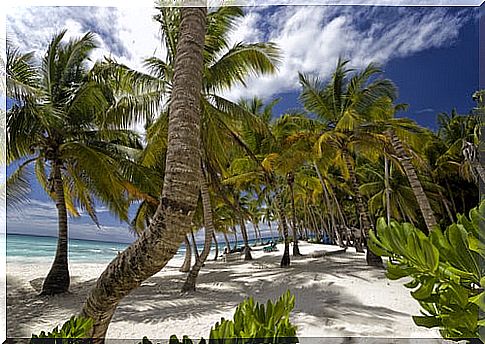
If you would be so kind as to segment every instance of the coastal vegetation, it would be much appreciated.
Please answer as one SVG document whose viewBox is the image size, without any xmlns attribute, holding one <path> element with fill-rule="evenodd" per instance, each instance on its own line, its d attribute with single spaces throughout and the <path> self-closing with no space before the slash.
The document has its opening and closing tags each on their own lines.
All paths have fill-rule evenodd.
<svg viewBox="0 0 485 344">
<path fill-rule="evenodd" d="M 413 277 L 406 287 L 420 287 L 412 293 L 428 314 L 414 319 L 419 326 L 439 326 L 444 337 L 470 337 L 478 334 L 478 309 L 483 307 L 483 272 L 478 267 L 478 259 L 483 258 L 483 244 L 478 232 L 484 206 L 473 210 L 479 199 L 478 185 L 485 182 L 485 173 L 479 159 L 481 120 L 484 109 L 483 90 L 473 96 L 478 106 L 467 114 L 440 114 L 436 133 L 405 117 L 407 105 L 397 103 L 399 89 L 374 62 L 359 69 L 350 68 L 352 61 L 339 58 L 328 81 L 311 74 L 299 73 L 301 110 L 278 114 L 273 112 L 278 100 L 244 99 L 234 103 L 221 95 L 251 78 L 277 73 L 282 56 L 277 46 L 270 42 L 230 44 L 230 37 L 244 11 L 237 7 L 222 7 L 209 13 L 203 0 L 200 7 L 158 7 L 154 19 L 160 24 L 166 58 L 150 57 L 144 61 L 147 73 L 133 70 L 109 57 L 90 65 L 87 61 L 97 42 L 93 33 L 65 42 L 65 30 L 53 37 L 40 64 L 33 55 L 8 45 L 6 67 L 8 96 L 14 103 L 7 113 L 7 158 L 13 169 L 7 181 L 7 196 L 10 205 L 24 203 L 32 173 L 58 207 L 58 245 L 52 268 L 43 283 L 42 295 L 60 294 L 69 291 L 68 242 L 68 213 L 76 217 L 85 211 L 97 225 L 96 203 L 104 203 L 115 216 L 128 223 L 138 238 L 108 265 L 85 300 L 81 315 L 89 320 L 89 328 L 71 319 L 71 326 L 85 330 L 85 335 L 102 342 L 119 303 L 145 280 L 162 270 L 184 243 L 187 254 L 181 271 L 187 274 L 181 292 L 195 292 L 199 273 L 204 267 L 217 233 L 224 236 L 228 255 L 239 250 L 247 261 L 252 260 L 248 229 L 251 223 L 257 240 L 263 243 L 260 227 L 265 222 L 271 231 L 271 240 L 283 242 L 280 268 L 290 268 L 293 257 L 300 257 L 299 240 L 355 247 L 356 254 L 365 252 L 368 266 L 379 269 L 386 265 L 388 278 Z M 274 305 L 260 306 L 251 299 L 238 306 L 233 322 L 223 321 L 211 330 L 210 339 L 296 336 L 296 329 L 288 322 L 295 300 L 288 292 Z M 204 249 L 199 254 L 193 233 L 204 228 Z M 143 121 L 145 133 L 139 134 L 133 127 Z M 134 219 L 128 216 L 129 207 L 137 207 Z M 243 240 L 243 248 L 237 248 L 238 230 Z M 236 236 L 235 247 L 230 247 L 229 236 Z M 191 244 L 197 257 L 192 265 Z"/>
</svg>

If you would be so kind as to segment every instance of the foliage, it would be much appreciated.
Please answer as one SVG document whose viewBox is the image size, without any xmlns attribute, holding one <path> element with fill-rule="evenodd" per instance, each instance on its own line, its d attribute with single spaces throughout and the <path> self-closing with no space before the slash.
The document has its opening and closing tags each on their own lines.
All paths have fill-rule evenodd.
<svg viewBox="0 0 485 344">
<path fill-rule="evenodd" d="M 226 343 L 226 340 L 238 338 L 242 340 L 234 342 L 241 343 L 250 343 L 262 338 L 268 343 L 274 343 L 281 342 L 281 339 L 289 343 L 294 343 L 298 342 L 296 335 L 296 327 L 290 323 L 289 317 L 290 313 L 294 306 L 295 298 L 288 290 L 275 304 L 268 300 L 266 307 L 254 302 L 253 298 L 247 299 L 238 306 L 232 320 L 221 319 L 211 330 L 210 337 L 210 342 L 220 344 Z"/>
<path fill-rule="evenodd" d="M 480 329 L 485 325 L 485 321 L 479 318 L 479 311 L 485 311 L 485 269 L 481 261 L 485 256 L 485 240 L 480 234 L 480 227 L 485 219 L 485 202 L 481 202 L 480 206 L 471 210 L 468 216 L 458 214 L 458 220 L 443 232 L 436 230 L 432 232 L 429 237 L 409 223 L 400 224 L 392 220 L 388 226 L 383 218 L 378 219 L 377 234 L 370 230 L 369 248 L 376 254 L 390 258 L 387 268 L 387 277 L 393 281 L 405 277 L 411 277 L 411 281 L 405 284 L 406 287 L 415 289 L 410 294 L 421 304 L 423 316 L 413 316 L 415 324 L 430 328 L 438 327 L 443 338 L 478 338 Z"/>
<path fill-rule="evenodd" d="M 243 301 L 236 309 L 233 320 L 227 320 L 223 318 L 212 327 L 209 342 L 215 344 L 226 344 L 229 340 L 231 344 L 264 343 L 299 343 L 296 334 L 296 327 L 290 323 L 289 316 L 291 311 L 294 307 L 295 301 L 295 297 L 288 291 L 281 296 L 277 302 L 273 303 L 269 300 L 266 305 L 260 304 L 254 301 L 252 297 Z M 38 335 L 32 335 L 31 344 L 37 343 L 39 339 L 52 338 L 56 338 L 71 339 L 68 343 L 73 343 L 73 339 L 87 338 L 89 332 L 93 325 L 92 319 L 72 316 L 70 320 L 65 323 L 60 330 L 56 327 L 50 332 L 46 334 L 44 330 Z M 184 335 L 181 342 L 175 335 L 171 335 L 169 344 L 193 344 L 192 340 L 187 336 Z M 143 337 L 142 341 L 138 344 L 153 344 L 147 337 Z M 203 337 L 198 344 L 205 344 L 206 342 Z"/>
<path fill-rule="evenodd" d="M 88 334 L 93 325 L 93 321 L 92 319 L 79 316 L 73 316 L 68 321 L 64 323 L 60 330 L 56 327 L 51 331 L 46 334 L 44 330 L 38 335 L 33 334 L 31 339 L 31 343 L 34 344 L 38 342 L 41 343 L 46 343 L 46 338 L 55 338 L 70 339 L 65 342 L 74 343 L 78 342 L 71 339 L 77 339 L 88 338 L 89 336 Z M 82 343 L 82 340 L 78 341 Z"/>
</svg>

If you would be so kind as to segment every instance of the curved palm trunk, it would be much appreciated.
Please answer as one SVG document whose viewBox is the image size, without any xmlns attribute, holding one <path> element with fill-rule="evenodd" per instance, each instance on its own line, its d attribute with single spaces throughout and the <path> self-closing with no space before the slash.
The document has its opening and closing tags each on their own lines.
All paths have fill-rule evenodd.
<svg viewBox="0 0 485 344">
<path fill-rule="evenodd" d="M 276 194 L 277 201 L 278 211 L 282 228 L 282 230 L 284 241 L 285 246 L 284 248 L 284 252 L 280 265 L 282 267 L 286 267 L 290 266 L 289 242 L 288 234 L 288 230 L 285 212 L 284 211 L 284 207 L 282 198 L 280 194 L 278 194 L 277 196 Z"/>
<path fill-rule="evenodd" d="M 252 260 L 251 250 L 249 246 L 249 243 L 247 231 L 245 224 L 245 220 L 244 217 L 241 216 L 241 220 L 240 225 L 244 243 L 244 250 L 245 256 L 244 260 Z"/>
<path fill-rule="evenodd" d="M 296 216 L 296 212 L 294 198 L 294 191 L 293 187 L 294 181 L 294 177 L 293 173 L 288 173 L 287 177 L 287 181 L 290 188 L 291 201 L 292 219 L 292 224 L 293 246 L 293 256 L 300 256 L 302 255 L 299 250 L 298 243 L 298 230 Z"/>
<path fill-rule="evenodd" d="M 330 215 L 331 224 L 333 233 L 334 233 L 337 243 L 340 247 L 344 246 L 340 233 L 337 227 L 336 223 L 332 209 L 330 200 L 326 183 L 325 183 L 317 165 L 315 161 L 313 163 L 314 168 L 316 171 L 324 192 L 324 197 L 327 208 Z"/>
<path fill-rule="evenodd" d="M 315 237 L 319 243 L 322 238 L 321 239 L 321 234 L 317 224 L 316 221 L 315 217 L 311 208 L 307 205 L 308 214 L 309 214 L 311 228 L 312 227 L 315 234 Z"/>
<path fill-rule="evenodd" d="M 210 202 L 210 198 L 209 191 L 206 179 L 203 172 L 202 174 L 200 188 L 202 198 L 205 233 L 204 247 L 201 254 L 198 258 L 195 263 L 191 269 L 183 286 L 181 291 L 184 292 L 196 291 L 196 283 L 200 270 L 204 264 L 210 252 L 212 240 L 214 232 L 214 228 L 212 216 L 212 208 Z"/>
<path fill-rule="evenodd" d="M 276 240 L 274 238 L 274 236 L 273 229 L 271 223 L 271 221 L 270 220 L 266 221 L 268 222 L 268 225 L 270 230 L 272 241 Z"/>
<path fill-rule="evenodd" d="M 400 162 L 405 172 L 418 204 L 426 224 L 428 231 L 432 231 L 437 226 L 437 222 L 428 199 L 419 180 L 413 165 L 411 164 L 410 159 L 411 159 L 406 152 L 400 140 L 393 130 L 389 130 L 387 133 L 391 140 L 392 147 L 400 159 Z"/>
<path fill-rule="evenodd" d="M 257 243 L 260 238 L 258 234 L 257 228 L 254 222 L 252 222 L 252 225 L 255 236 L 255 243 Z"/>
<path fill-rule="evenodd" d="M 213 239 L 215 246 L 215 252 L 214 261 L 217 261 L 219 253 L 219 251 L 218 242 L 214 231 L 213 234 Z"/>
<path fill-rule="evenodd" d="M 223 234 L 226 245 L 227 251 L 230 251 L 231 249 L 229 240 L 226 232 L 224 230 Z"/>
<path fill-rule="evenodd" d="M 43 284 L 41 295 L 51 295 L 63 293 L 68 291 L 70 283 L 70 278 L 68 266 L 68 227 L 67 212 L 64 195 L 64 189 L 61 171 L 61 162 L 57 161 L 53 161 L 53 180 L 56 199 L 56 205 L 58 213 L 58 236 L 56 254 L 54 261 L 48 274 Z"/>
<path fill-rule="evenodd" d="M 368 237 L 368 232 L 370 229 L 370 224 L 369 217 L 367 212 L 367 208 L 364 204 L 362 196 L 360 193 L 357 177 L 349 156 L 347 153 L 344 157 L 351 181 L 353 191 L 355 196 L 357 209 L 358 209 L 360 222 L 360 239 L 356 240 L 356 250 L 359 252 L 363 251 L 362 246 L 362 236 Z M 381 267 L 383 266 L 382 259 L 371 251 L 372 250 L 366 249 L 366 259 L 367 265 L 372 266 Z"/>
<path fill-rule="evenodd" d="M 236 250 L 238 245 L 238 241 L 237 232 L 235 227 L 232 227 L 233 232 L 234 236 L 234 246 L 232 250 L 233 251 L 235 251 Z"/>
<path fill-rule="evenodd" d="M 186 234 L 184 238 L 185 252 L 185 256 L 184 261 L 182 266 L 179 270 L 180 272 L 184 272 L 185 273 L 190 271 L 191 263 L 191 258 L 192 254 L 191 249 L 191 244 Z"/>
<path fill-rule="evenodd" d="M 202 86 L 203 52 L 205 36 L 207 11 L 206 2 L 202 0 L 201 7 L 181 7 L 181 21 L 174 68 L 174 81 L 172 89 L 172 97 L 169 109 L 168 140 L 166 156 L 165 175 L 160 204 L 148 227 L 137 240 L 113 260 L 99 278 L 96 284 L 89 294 L 82 310 L 82 315 L 93 319 L 94 325 L 88 336 L 95 339 L 95 343 L 103 343 L 109 324 L 119 302 L 145 280 L 160 271 L 176 253 L 185 236 L 190 230 L 190 226 L 197 204 L 200 179 L 200 97 Z"/>
<path fill-rule="evenodd" d="M 386 217 L 387 223 L 389 226 L 391 217 L 390 200 L 390 195 L 389 174 L 389 161 L 386 155 L 384 158 L 384 173 L 385 171 L 384 177 L 385 189 L 386 209 Z"/>
<path fill-rule="evenodd" d="M 198 261 L 200 258 L 200 256 L 197 245 L 194 233 L 192 230 L 190 233 L 191 234 L 191 238 L 194 252 L 195 256 L 195 261 Z"/>
<path fill-rule="evenodd" d="M 259 224 L 260 223 L 256 222 L 254 224 L 256 227 L 256 231 L 258 232 L 259 240 L 260 245 L 263 241 L 263 237 L 261 235 L 261 230 L 259 228 Z"/>
</svg>

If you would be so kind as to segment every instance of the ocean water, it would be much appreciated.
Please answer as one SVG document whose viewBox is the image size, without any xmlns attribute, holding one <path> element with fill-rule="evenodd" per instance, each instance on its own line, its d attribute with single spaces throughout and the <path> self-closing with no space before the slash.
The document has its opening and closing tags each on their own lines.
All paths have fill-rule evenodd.
<svg viewBox="0 0 485 344">
<path fill-rule="evenodd" d="M 51 262 L 54 258 L 57 244 L 57 238 L 14 234 L 7 234 L 6 247 L 6 251 L 7 261 L 20 261 L 24 262 L 47 261 Z M 108 262 L 115 258 L 117 254 L 127 248 L 128 244 L 87 240 L 69 239 L 69 260 L 95 263 L 100 262 Z M 223 254 L 222 253 L 226 244 L 223 240 L 219 240 L 218 244 L 219 248 L 219 254 Z M 182 256 L 186 253 L 183 243 L 177 252 L 177 256 Z M 199 254 L 203 248 L 203 244 L 198 244 Z M 213 243 L 211 252 L 213 256 L 215 247 Z M 250 240 L 250 244 L 254 243 L 254 240 Z M 241 245 L 242 241 L 237 243 Z"/>
</svg>

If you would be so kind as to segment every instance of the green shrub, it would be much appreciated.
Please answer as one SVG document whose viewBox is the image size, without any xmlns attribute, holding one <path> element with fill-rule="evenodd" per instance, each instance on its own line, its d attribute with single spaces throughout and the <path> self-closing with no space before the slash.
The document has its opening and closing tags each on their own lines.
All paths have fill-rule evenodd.
<svg viewBox="0 0 485 344">
<path fill-rule="evenodd" d="M 233 320 L 228 320 L 222 319 L 211 329 L 210 336 L 210 343 L 221 344 L 227 343 L 227 339 L 232 343 L 252 343 L 256 342 L 273 343 L 297 343 L 296 332 L 296 326 L 292 325 L 289 319 L 290 313 L 294 307 L 295 298 L 288 290 L 275 304 L 269 301 L 264 305 L 254 302 L 253 298 L 250 298 L 241 303 L 236 309 Z"/>
<path fill-rule="evenodd" d="M 226 320 L 223 318 L 212 327 L 209 337 L 209 343 L 219 344 L 280 343 L 299 343 L 296 334 L 296 326 L 292 325 L 289 320 L 290 313 L 294 307 L 295 297 L 288 291 L 282 295 L 276 303 L 267 302 L 266 306 L 254 302 L 253 298 L 245 299 L 236 309 L 233 320 Z M 31 343 L 41 342 L 44 343 L 46 338 L 66 339 L 70 343 L 75 343 L 78 338 L 80 343 L 82 338 L 86 338 L 93 325 L 93 320 L 85 318 L 72 316 L 70 320 L 65 323 L 60 330 L 57 327 L 47 334 L 43 331 L 38 335 L 32 335 Z M 174 335 L 170 337 L 169 344 L 193 344 L 192 340 L 185 335 L 181 341 Z M 138 344 L 153 344 L 147 337 L 143 337 L 142 341 Z M 207 342 L 202 338 L 198 344 L 204 344 Z M 57 339 L 55 343 L 60 343 Z"/>
<path fill-rule="evenodd" d="M 275 304 L 268 300 L 266 306 L 254 302 L 253 298 L 247 299 L 238 305 L 232 320 L 227 320 L 223 318 L 212 327 L 209 338 L 209 343 L 214 344 L 224 344 L 275 343 L 298 343 L 298 339 L 296 336 L 296 326 L 292 325 L 289 320 L 290 312 L 294 308 L 295 298 L 288 290 Z M 169 344 L 193 344 L 192 340 L 185 336 L 180 342 L 177 337 L 173 335 L 170 338 Z M 153 344 L 145 336 L 140 344 Z M 204 344 L 207 342 L 202 338 L 198 344 Z"/>
<path fill-rule="evenodd" d="M 92 319 L 86 318 L 79 316 L 73 316 L 68 321 L 64 323 L 60 330 L 56 327 L 51 331 L 46 334 L 44 330 L 38 335 L 33 334 L 31 338 L 31 343 L 35 343 L 39 342 L 46 343 L 45 338 L 70 339 L 68 342 L 71 343 L 82 342 L 83 338 L 89 338 L 89 332 L 93 325 Z M 79 341 L 74 341 L 71 339 L 79 339 Z M 60 342 L 56 340 L 56 344 Z"/>
<path fill-rule="evenodd" d="M 389 279 L 396 280 L 405 277 L 413 278 L 404 286 L 414 289 L 411 294 L 422 306 L 422 316 L 412 316 L 417 325 L 432 328 L 438 327 L 442 336 L 449 339 L 468 338 L 478 338 L 485 325 L 485 320 L 479 318 L 479 311 L 485 311 L 485 267 L 483 263 L 485 256 L 485 242 L 483 236 L 483 227 L 485 223 L 485 201 L 480 206 L 471 210 L 468 218 L 464 215 L 457 215 L 457 222 L 451 225 L 443 232 L 439 229 L 434 230 L 428 237 L 420 230 L 408 223 L 400 224 L 392 220 L 388 226 L 384 218 L 379 219 L 377 225 L 377 239 L 375 231 L 370 230 L 369 248 L 378 255 L 389 257 L 386 274 Z"/>
</svg>

